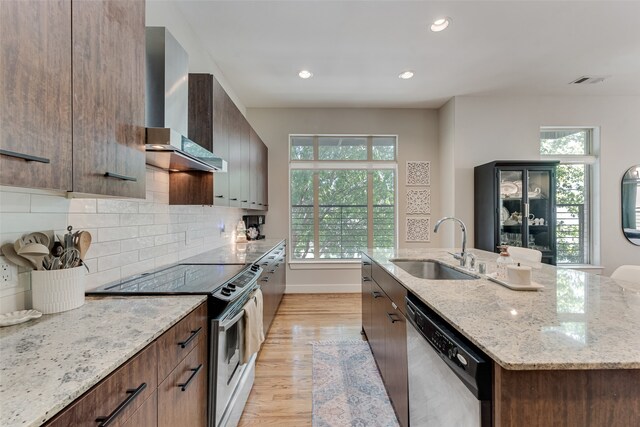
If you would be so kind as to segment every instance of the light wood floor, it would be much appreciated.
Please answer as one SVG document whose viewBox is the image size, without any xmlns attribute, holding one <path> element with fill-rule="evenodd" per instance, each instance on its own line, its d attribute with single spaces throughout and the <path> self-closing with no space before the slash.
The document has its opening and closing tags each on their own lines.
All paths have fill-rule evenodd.
<svg viewBox="0 0 640 427">
<path fill-rule="evenodd" d="M 309 342 L 319 340 L 361 339 L 361 294 L 285 294 L 257 361 L 255 382 L 239 424 L 242 427 L 265 425 L 284 427 L 289 426 L 311 426 L 312 394 L 312 347 Z"/>
</svg>

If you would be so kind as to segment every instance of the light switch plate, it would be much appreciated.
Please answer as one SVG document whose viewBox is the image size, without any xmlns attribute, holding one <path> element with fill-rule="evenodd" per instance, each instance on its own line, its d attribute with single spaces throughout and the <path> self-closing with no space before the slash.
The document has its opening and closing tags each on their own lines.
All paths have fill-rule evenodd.
<svg viewBox="0 0 640 427">
<path fill-rule="evenodd" d="M 0 288 L 5 288 L 14 287 L 18 286 L 18 275 L 17 266 L 9 262 L 4 256 L 0 256 Z"/>
</svg>

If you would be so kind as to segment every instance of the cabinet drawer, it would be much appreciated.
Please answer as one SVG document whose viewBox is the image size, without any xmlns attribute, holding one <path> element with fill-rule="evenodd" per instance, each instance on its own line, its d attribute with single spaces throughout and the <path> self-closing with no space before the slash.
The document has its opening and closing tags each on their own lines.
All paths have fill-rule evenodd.
<svg viewBox="0 0 640 427">
<path fill-rule="evenodd" d="M 98 418 L 112 418 L 111 426 L 122 426 L 154 392 L 157 387 L 157 372 L 156 343 L 153 343 L 122 366 L 88 392 L 51 421 L 48 425 L 57 427 L 78 426 L 96 427 Z"/>
<path fill-rule="evenodd" d="M 398 307 L 403 314 L 406 315 L 406 307 L 405 298 L 407 294 L 406 288 L 397 281 L 381 267 L 377 263 L 372 263 L 372 277 L 376 282 L 388 296 Z"/>
<path fill-rule="evenodd" d="M 208 327 L 207 320 L 207 305 L 204 303 L 197 308 L 183 319 L 166 332 L 157 340 L 158 346 L 158 383 L 162 382 L 169 374 L 189 353 L 194 348 L 201 342 L 205 344 L 206 348 Z"/>
<path fill-rule="evenodd" d="M 362 253 L 361 262 L 361 266 L 362 278 L 366 278 L 371 279 L 372 277 L 372 262 L 370 258 L 363 254 Z"/>
<path fill-rule="evenodd" d="M 157 391 L 154 392 L 136 411 L 121 427 L 155 427 L 158 425 L 157 420 Z"/>
<path fill-rule="evenodd" d="M 207 408 L 208 404 L 207 379 L 208 372 L 207 359 L 207 343 L 203 341 L 192 350 L 158 387 L 158 425 L 170 427 L 180 426 L 199 427 L 207 427 Z"/>
</svg>

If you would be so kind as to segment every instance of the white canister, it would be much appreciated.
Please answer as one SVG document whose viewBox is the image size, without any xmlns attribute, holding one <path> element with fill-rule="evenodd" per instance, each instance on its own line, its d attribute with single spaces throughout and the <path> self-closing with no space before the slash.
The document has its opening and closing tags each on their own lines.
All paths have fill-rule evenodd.
<svg viewBox="0 0 640 427">
<path fill-rule="evenodd" d="M 85 301 L 85 266 L 80 266 L 75 268 L 55 270 L 35 270 L 31 272 L 32 308 L 45 314 L 51 314 L 66 311 L 77 308 L 83 305 Z"/>
<path fill-rule="evenodd" d="M 517 265 L 507 265 L 507 279 L 508 283 L 516 285 L 527 286 L 531 285 L 531 276 L 532 268 L 528 266 L 523 266 Z"/>
</svg>

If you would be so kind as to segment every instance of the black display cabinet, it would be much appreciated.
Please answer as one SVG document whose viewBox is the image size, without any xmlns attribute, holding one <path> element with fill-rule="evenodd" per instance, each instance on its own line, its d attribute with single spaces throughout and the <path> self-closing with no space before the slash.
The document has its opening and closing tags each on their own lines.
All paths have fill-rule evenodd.
<svg viewBox="0 0 640 427">
<path fill-rule="evenodd" d="M 539 250 L 543 253 L 542 262 L 556 265 L 556 204 L 555 199 L 556 185 L 555 181 L 557 161 L 494 161 L 474 168 L 474 225 L 475 248 L 498 252 L 497 246 L 502 245 L 525 247 Z"/>
</svg>

